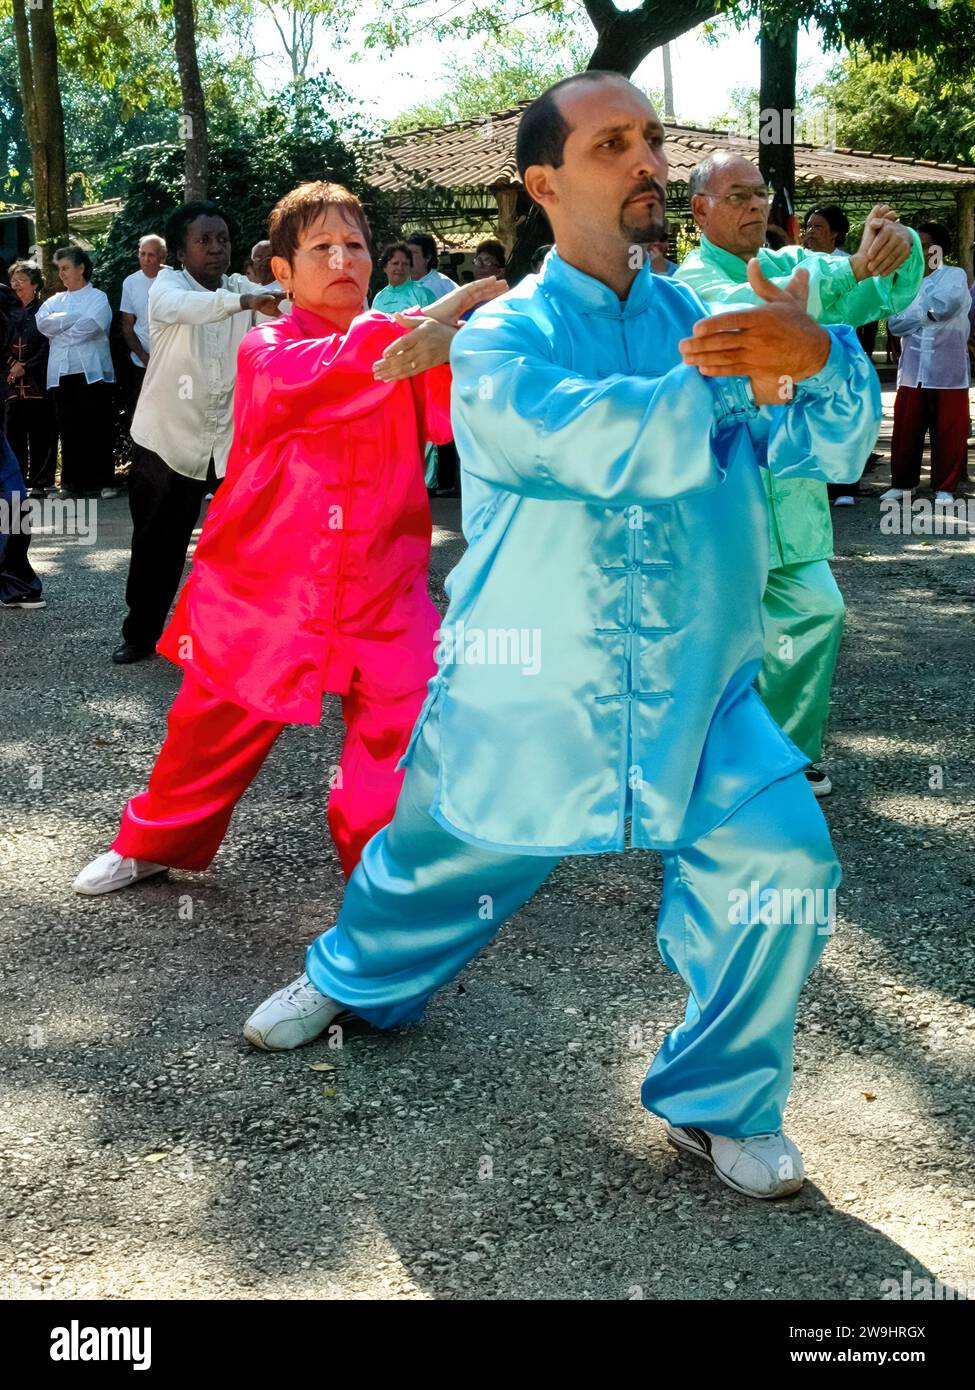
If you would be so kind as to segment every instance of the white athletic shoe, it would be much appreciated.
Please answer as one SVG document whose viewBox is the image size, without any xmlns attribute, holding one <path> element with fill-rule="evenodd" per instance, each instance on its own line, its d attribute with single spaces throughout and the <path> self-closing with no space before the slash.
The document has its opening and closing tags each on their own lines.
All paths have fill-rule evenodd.
<svg viewBox="0 0 975 1390">
<path fill-rule="evenodd" d="M 855 506 L 855 497 L 850 494 L 840 494 L 833 499 L 833 507 L 850 506 Z"/>
<path fill-rule="evenodd" d="M 880 500 L 901 500 L 905 495 L 910 496 L 911 490 L 892 487 L 880 495 Z"/>
<path fill-rule="evenodd" d="M 774 1199 L 793 1194 L 802 1187 L 804 1176 L 802 1157 L 796 1146 L 781 1131 L 742 1139 L 734 1139 L 713 1134 L 696 1127 L 674 1127 L 666 1123 L 667 1140 L 677 1148 L 710 1162 L 720 1180 L 739 1193 L 761 1199 Z"/>
<path fill-rule="evenodd" d="M 121 495 L 121 490 L 113 486 L 101 488 L 100 494 L 101 498 L 106 500 L 116 498 Z"/>
<path fill-rule="evenodd" d="M 828 775 L 821 769 L 811 766 L 804 769 L 806 779 L 813 791 L 815 796 L 820 799 L 830 795 L 832 791 L 832 784 Z"/>
<path fill-rule="evenodd" d="M 167 872 L 167 866 L 122 856 L 110 849 L 87 865 L 78 876 L 73 885 L 76 892 L 89 897 L 123 889 L 143 879 Z"/>
<path fill-rule="evenodd" d="M 264 1050 L 289 1050 L 303 1045 L 315 1039 L 338 1017 L 347 1014 L 346 1006 L 322 994 L 314 988 L 306 974 L 302 974 L 289 985 L 273 994 L 257 1008 L 244 1025 L 243 1032 L 246 1039 L 255 1046 Z"/>
<path fill-rule="evenodd" d="M 944 491 L 937 491 L 934 501 L 936 506 L 952 506 L 954 502 L 954 496 L 950 492 Z"/>
</svg>

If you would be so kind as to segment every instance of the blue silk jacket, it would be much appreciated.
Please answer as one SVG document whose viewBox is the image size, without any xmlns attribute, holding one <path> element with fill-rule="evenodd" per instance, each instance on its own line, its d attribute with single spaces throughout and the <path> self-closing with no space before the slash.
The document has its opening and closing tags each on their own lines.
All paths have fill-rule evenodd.
<svg viewBox="0 0 975 1390">
<path fill-rule="evenodd" d="M 408 762 L 425 718 L 439 720 L 440 777 L 431 815 L 459 838 L 484 846 L 541 855 L 622 850 L 629 816 L 633 846 L 668 848 L 697 839 L 763 787 L 805 765 L 806 759 L 776 726 L 752 687 L 764 651 L 761 602 L 769 562 L 766 502 L 749 421 L 767 427 L 767 463 L 780 476 L 855 479 L 876 436 L 881 406 L 876 376 L 849 328 L 831 330 L 831 354 L 821 373 L 798 386 L 791 405 L 757 410 L 745 379 L 707 379 L 681 361 L 677 344 L 708 311 L 692 290 L 643 266 L 623 303 L 609 287 L 569 265 L 553 250 L 539 273 L 478 310 L 452 344 L 452 420 L 463 471 L 465 555 L 448 578 L 449 612 L 441 625 L 438 668 L 403 762 Z"/>
</svg>

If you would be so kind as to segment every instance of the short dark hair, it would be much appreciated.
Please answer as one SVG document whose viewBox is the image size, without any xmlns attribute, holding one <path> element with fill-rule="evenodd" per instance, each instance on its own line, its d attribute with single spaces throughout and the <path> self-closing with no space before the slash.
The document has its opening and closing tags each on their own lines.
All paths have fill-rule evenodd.
<svg viewBox="0 0 975 1390">
<path fill-rule="evenodd" d="M 182 205 L 175 210 L 167 220 L 164 231 L 168 258 L 174 261 L 181 258 L 185 244 L 187 227 L 199 217 L 214 217 L 223 219 L 230 231 L 230 220 L 224 210 L 215 202 L 208 200 L 195 200 Z"/>
<path fill-rule="evenodd" d="M 381 268 L 385 268 L 391 258 L 397 254 L 404 254 L 412 265 L 412 258 L 410 246 L 403 240 L 398 240 L 386 244 L 382 249 L 379 256 L 379 264 Z"/>
<path fill-rule="evenodd" d="M 59 248 L 55 251 L 53 259 L 56 264 L 60 260 L 67 260 L 83 270 L 85 281 L 91 281 L 94 267 L 92 259 L 86 251 L 79 247 L 70 245 Z"/>
<path fill-rule="evenodd" d="M 918 233 L 926 233 L 933 244 L 939 246 L 945 254 L 949 254 L 951 250 L 952 237 L 948 228 L 942 223 L 935 221 L 928 221 L 921 224 L 917 229 Z"/>
<path fill-rule="evenodd" d="M 438 253 L 434 238 L 427 233 L 415 232 L 404 238 L 406 244 L 418 246 L 429 268 L 432 269 L 438 267 Z"/>
<path fill-rule="evenodd" d="M 548 88 L 527 107 L 520 118 L 516 140 L 516 163 L 519 176 L 523 181 L 526 170 L 532 165 L 542 164 L 558 168 L 563 164 L 565 142 L 571 129 L 559 107 L 557 94 L 569 84 L 581 81 L 627 80 L 622 74 L 595 69 L 589 69 L 561 80 Z"/>
<path fill-rule="evenodd" d="M 497 239 L 487 239 L 478 244 L 475 251 L 475 256 L 485 254 L 490 256 L 503 268 L 506 261 L 506 254 L 504 246 Z"/>
<path fill-rule="evenodd" d="M 818 205 L 808 209 L 803 224 L 804 228 L 808 226 L 809 219 L 814 215 L 822 217 L 827 223 L 834 234 L 837 246 L 842 247 L 849 232 L 850 226 L 849 220 L 841 208 L 837 205 Z"/>
<path fill-rule="evenodd" d="M 44 283 L 43 273 L 36 263 L 25 260 L 18 260 L 9 266 L 8 275 L 11 276 L 17 274 L 28 278 L 35 289 L 40 289 Z"/>
<path fill-rule="evenodd" d="M 272 255 L 286 260 L 292 265 L 301 235 L 320 217 L 326 216 L 333 207 L 348 221 L 356 223 L 361 229 L 367 250 L 372 253 L 371 231 L 360 199 L 343 185 L 325 180 L 303 182 L 282 198 L 271 212 L 268 229 Z"/>
</svg>

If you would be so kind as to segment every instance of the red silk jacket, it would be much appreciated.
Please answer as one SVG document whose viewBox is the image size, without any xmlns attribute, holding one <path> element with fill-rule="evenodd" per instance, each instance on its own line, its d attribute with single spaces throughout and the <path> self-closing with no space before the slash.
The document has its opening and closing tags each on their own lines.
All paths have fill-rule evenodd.
<svg viewBox="0 0 975 1390">
<path fill-rule="evenodd" d="M 437 613 L 426 593 L 432 522 L 424 482 L 424 441 L 449 442 L 450 368 L 446 364 L 403 382 L 376 382 L 371 368 L 386 347 L 407 331 L 382 312 L 365 311 L 342 333 L 326 320 L 296 307 L 293 313 L 264 323 L 247 334 L 239 348 L 234 410 L 234 436 L 226 473 L 204 524 L 189 577 L 157 650 L 189 670 L 216 693 L 270 720 L 318 724 L 324 692 L 346 693 L 354 666 L 367 654 L 371 670 L 392 693 L 418 688 L 433 674 Z"/>
</svg>

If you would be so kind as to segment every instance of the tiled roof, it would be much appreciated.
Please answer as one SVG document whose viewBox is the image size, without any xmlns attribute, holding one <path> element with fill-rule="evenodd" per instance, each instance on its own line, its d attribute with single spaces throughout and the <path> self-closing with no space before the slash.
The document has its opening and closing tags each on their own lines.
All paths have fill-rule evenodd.
<svg viewBox="0 0 975 1390">
<path fill-rule="evenodd" d="M 459 190 L 518 184 L 514 145 L 519 121 L 527 100 L 505 111 L 440 127 L 424 128 L 372 142 L 364 150 L 371 186 L 392 192 L 407 192 L 419 185 Z M 830 187 L 892 185 L 948 189 L 975 186 L 975 168 L 905 157 L 797 143 L 795 147 L 797 184 Z M 757 157 L 759 145 L 723 130 L 708 130 L 667 123 L 665 127 L 671 184 L 683 184 L 694 165 L 710 151 L 730 146 L 750 157 Z"/>
</svg>

